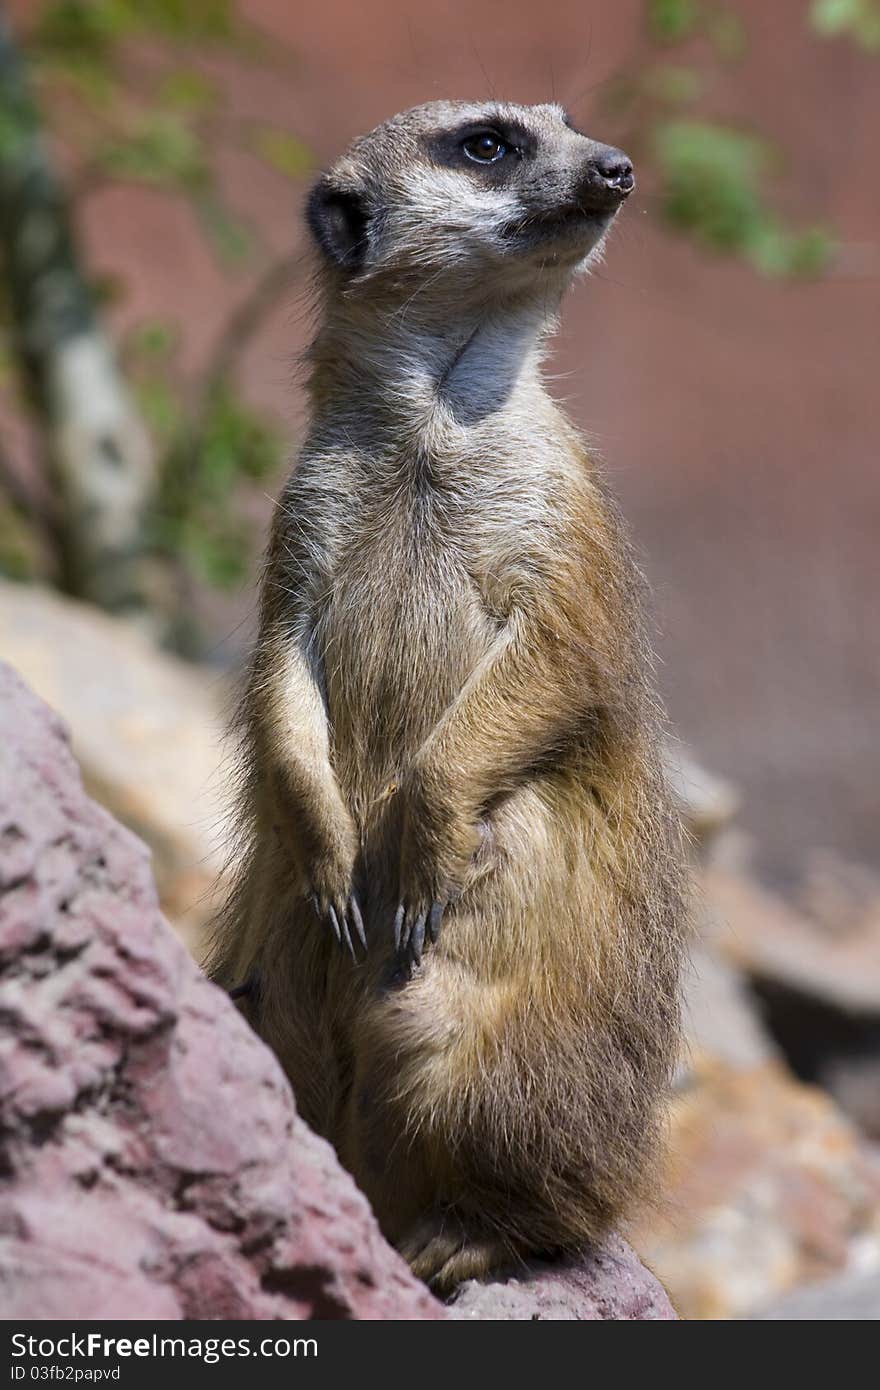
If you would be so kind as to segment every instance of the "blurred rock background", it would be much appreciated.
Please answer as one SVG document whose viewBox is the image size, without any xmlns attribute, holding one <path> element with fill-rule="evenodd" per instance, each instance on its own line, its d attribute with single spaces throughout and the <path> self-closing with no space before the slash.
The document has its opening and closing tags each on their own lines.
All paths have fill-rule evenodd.
<svg viewBox="0 0 880 1390">
<path fill-rule="evenodd" d="M 880 856 L 876 580 L 880 187 L 871 171 L 880 106 L 879 0 L 622 0 L 616 4 L 490 0 L 476 13 L 459 0 L 426 9 L 398 0 L 374 7 L 333 0 L 309 10 L 270 0 L 17 0 L 0 10 L 0 653 L 68 720 L 90 790 L 150 843 L 165 910 L 197 957 L 223 856 L 224 774 L 220 735 L 252 628 L 255 572 L 270 505 L 302 426 L 298 358 L 308 341 L 308 252 L 298 210 L 310 177 L 354 135 L 400 107 L 435 96 L 487 94 L 564 102 L 584 128 L 631 151 L 641 179 L 600 271 L 570 299 L 553 365 L 556 388 L 607 459 L 655 587 L 664 686 L 678 735 L 669 759 L 694 835 L 697 941 L 689 983 L 689 1054 L 679 1076 L 660 1203 L 627 1233 L 687 1317 L 878 1317 L 880 1309 Z"/>
</svg>

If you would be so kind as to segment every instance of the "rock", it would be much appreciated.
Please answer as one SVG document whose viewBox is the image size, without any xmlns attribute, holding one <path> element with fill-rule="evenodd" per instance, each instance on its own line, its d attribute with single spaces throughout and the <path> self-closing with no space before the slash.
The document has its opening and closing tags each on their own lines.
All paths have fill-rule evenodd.
<svg viewBox="0 0 880 1390">
<path fill-rule="evenodd" d="M 643 1266 L 631 1248 L 620 1237 L 612 1237 L 601 1250 L 579 1263 L 559 1266 L 536 1264 L 522 1279 L 512 1278 L 505 1282 L 484 1284 L 470 1281 L 461 1286 L 452 1304 L 452 1314 L 460 1319 L 503 1320 L 671 1320 L 677 1316 L 660 1282 Z"/>
<path fill-rule="evenodd" d="M 828 1002 L 853 1014 L 880 1014 L 880 903 L 876 913 L 867 913 L 845 930 L 833 931 L 789 907 L 785 902 L 747 878 L 710 867 L 704 877 L 705 898 L 716 920 L 715 939 L 718 947 L 732 963 L 754 978 L 775 983 Z"/>
<path fill-rule="evenodd" d="M 205 980 L 161 918 L 144 847 L 85 796 L 60 723 L 4 667 L 0 667 L 0 707 L 5 735 L 0 751 L 0 1009 L 6 1025 L 0 1054 L 1 1166 L 6 1176 L 0 1214 L 0 1289 L 4 1318 L 438 1318 L 445 1313 L 382 1238 L 369 1207 L 328 1146 L 300 1121 L 281 1069 L 222 993 Z"/>
<path fill-rule="evenodd" d="M 859 1040 L 865 1044 L 861 1051 L 852 1052 L 845 1048 L 839 1053 L 832 1053 L 824 1058 L 817 1069 L 817 1081 L 831 1093 L 844 1111 L 867 1137 L 876 1142 L 880 1141 L 880 1026 L 876 1022 L 867 1034 L 859 1033 Z"/>
<path fill-rule="evenodd" d="M 860 981 L 853 961 L 838 958 L 839 947 L 861 952 L 861 968 L 872 969 L 863 934 L 857 948 L 854 934 L 863 931 L 864 915 L 849 914 L 850 927 L 835 934 L 759 886 L 750 875 L 747 849 L 728 835 L 699 872 L 696 914 L 700 927 L 686 979 L 686 1026 L 689 1046 L 671 1115 L 667 1158 L 658 1179 L 658 1204 L 627 1232 L 640 1256 L 657 1273 L 682 1317 L 719 1319 L 756 1316 L 803 1285 L 837 1276 L 855 1261 L 880 1260 L 880 1161 L 833 1098 L 803 1081 L 805 1076 L 831 1083 L 863 1119 L 878 1110 L 875 1063 L 852 1050 L 854 1030 L 861 1026 L 857 1009 L 876 987 L 876 981 Z M 842 1016 L 817 999 L 827 980 L 835 997 L 845 1002 L 846 1036 L 840 1034 Z M 833 901 L 825 883 L 822 903 Z"/>
<path fill-rule="evenodd" d="M 880 1163 L 831 1099 L 818 1090 L 793 1080 L 777 1062 L 747 1067 L 697 1057 L 673 1108 L 666 1170 L 658 1174 L 659 1205 L 626 1234 L 640 1256 L 661 1279 L 681 1317 L 719 1319 L 747 1316 L 799 1285 L 844 1271 L 855 1256 L 880 1260 Z"/>
<path fill-rule="evenodd" d="M 727 961 L 698 940 L 692 948 L 685 976 L 685 1027 L 690 1056 L 709 1055 L 734 1067 L 751 1067 L 780 1055 L 764 1027 L 755 1004 L 740 973 Z"/>
<path fill-rule="evenodd" d="M 709 935 L 717 952 L 751 981 L 751 996 L 760 1008 L 763 1025 L 800 1079 L 825 1087 L 868 1136 L 880 1139 L 880 882 L 869 870 L 844 865 L 835 856 L 814 856 L 800 893 L 801 907 L 796 909 L 742 875 L 733 875 L 714 866 L 705 873 L 705 896 L 714 921 Z"/>
<path fill-rule="evenodd" d="M 832 1280 L 803 1288 L 774 1303 L 756 1316 L 761 1320 L 880 1320 L 880 1269 L 848 1272 Z"/>
<path fill-rule="evenodd" d="M 579 1265 L 528 1269 L 521 1280 L 466 1290 L 452 1313 L 434 1299 L 382 1237 L 368 1204 L 330 1150 L 301 1120 L 279 1065 L 221 992 L 204 978 L 160 915 L 146 847 L 85 795 L 62 723 L 0 662 L 0 1014 L 4 1021 L 0 1064 L 0 1317 L 11 1318 L 271 1319 L 616 1318 L 674 1318 L 656 1281 L 619 1240 Z"/>
<path fill-rule="evenodd" d="M 880 874 L 865 865 L 852 863 L 831 850 L 815 850 L 806 856 L 805 867 L 796 896 L 804 915 L 827 934 L 872 936 L 880 931 Z"/>
<path fill-rule="evenodd" d="M 665 761 L 668 780 L 689 833 L 699 848 L 705 849 L 734 818 L 740 806 L 739 794 L 731 784 L 709 772 L 701 766 L 691 752 L 678 742 L 667 744 Z"/>
<path fill-rule="evenodd" d="M 162 907 L 195 955 L 200 953 L 203 927 L 212 909 L 215 882 L 222 863 L 222 815 L 228 797 L 222 776 L 221 739 L 226 692 L 218 673 L 194 667 L 160 650 L 136 626 L 46 589 L 0 581 L 0 652 L 69 725 L 88 791 L 150 846 Z"/>
</svg>

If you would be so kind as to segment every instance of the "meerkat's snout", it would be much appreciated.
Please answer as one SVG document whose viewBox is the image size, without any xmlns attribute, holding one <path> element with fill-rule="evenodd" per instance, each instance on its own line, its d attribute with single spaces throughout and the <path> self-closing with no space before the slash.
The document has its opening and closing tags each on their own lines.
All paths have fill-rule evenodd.
<svg viewBox="0 0 880 1390">
<path fill-rule="evenodd" d="M 579 191 L 579 201 L 585 209 L 600 211 L 613 211 L 634 190 L 635 182 L 632 162 L 624 152 L 612 146 L 598 145 L 587 160 Z"/>
</svg>

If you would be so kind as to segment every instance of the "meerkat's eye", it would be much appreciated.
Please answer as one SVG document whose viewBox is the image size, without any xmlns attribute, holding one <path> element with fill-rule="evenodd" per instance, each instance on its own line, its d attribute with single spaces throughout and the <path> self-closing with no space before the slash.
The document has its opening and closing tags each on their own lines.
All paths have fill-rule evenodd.
<svg viewBox="0 0 880 1390">
<path fill-rule="evenodd" d="M 462 144 L 462 149 L 467 158 L 478 163 L 488 164 L 497 162 L 505 157 L 509 151 L 507 144 L 493 131 L 483 131 L 468 137 Z"/>
</svg>

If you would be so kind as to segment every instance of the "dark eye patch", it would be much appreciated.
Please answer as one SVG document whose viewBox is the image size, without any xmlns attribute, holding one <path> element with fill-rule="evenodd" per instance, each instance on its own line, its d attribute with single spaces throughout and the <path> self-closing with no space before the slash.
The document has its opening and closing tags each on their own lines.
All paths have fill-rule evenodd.
<svg viewBox="0 0 880 1390">
<path fill-rule="evenodd" d="M 503 176 L 502 171 L 509 169 L 514 159 L 532 157 L 536 150 L 536 139 L 530 131 L 518 123 L 505 119 L 497 119 L 490 110 L 483 119 L 471 121 L 451 129 L 425 136 L 423 143 L 427 155 L 433 162 L 444 167 L 465 168 L 479 176 Z M 506 157 L 494 162 L 482 164 L 469 159 L 463 149 L 465 143 L 482 135 L 490 130 L 507 149 Z"/>
</svg>

